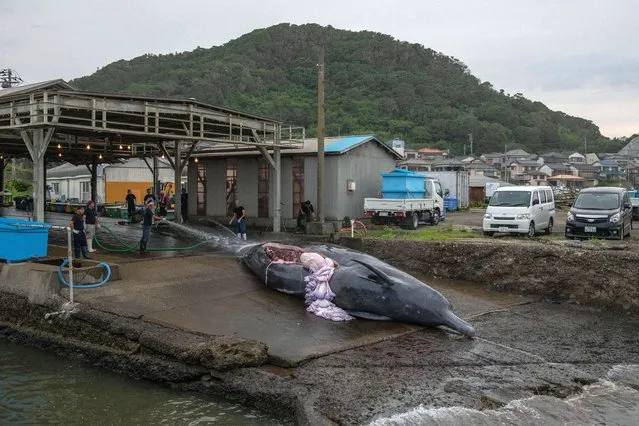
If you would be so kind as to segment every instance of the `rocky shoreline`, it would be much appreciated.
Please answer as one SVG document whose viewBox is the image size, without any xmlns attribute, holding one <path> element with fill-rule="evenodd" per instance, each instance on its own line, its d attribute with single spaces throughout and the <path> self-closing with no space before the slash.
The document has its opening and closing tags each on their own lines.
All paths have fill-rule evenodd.
<svg viewBox="0 0 639 426">
<path fill-rule="evenodd" d="M 365 394 L 380 401 L 403 399 L 401 403 L 380 403 L 374 407 L 368 400 L 331 401 L 324 397 L 327 392 L 341 393 L 337 383 L 362 368 L 370 359 L 382 357 L 381 365 L 391 368 L 384 372 L 395 380 L 409 382 L 415 375 L 413 363 L 405 367 L 398 359 L 415 357 L 424 349 L 411 348 L 411 336 L 403 338 L 405 349 L 362 357 L 363 353 L 376 347 L 338 353 L 291 368 L 277 366 L 277 360 L 269 357 L 267 347 L 263 343 L 226 336 L 215 336 L 167 327 L 138 318 L 97 310 L 81 304 L 73 315 L 53 314 L 67 300 L 55 293 L 35 302 L 17 286 L 7 286 L 0 282 L 0 338 L 36 347 L 137 378 L 163 383 L 176 389 L 216 394 L 275 415 L 287 422 L 306 425 L 357 424 L 401 409 L 402 404 L 419 404 L 425 390 L 414 391 L 409 397 L 404 389 L 388 389 L 384 383 L 369 379 Z M 610 311 L 639 312 L 639 290 L 636 285 L 638 253 L 627 251 L 570 247 L 537 242 L 480 241 L 422 242 L 367 239 L 359 240 L 343 239 L 341 243 L 374 255 L 402 269 L 423 275 L 465 280 L 502 291 L 534 295 L 551 301 L 590 305 Z M 441 341 L 444 334 L 429 330 L 415 334 L 421 345 L 430 340 Z M 340 380 L 323 371 L 323 365 L 332 363 L 339 366 Z M 470 404 L 467 396 L 445 400 L 452 404 Z M 469 346 L 462 340 L 444 338 L 451 344 Z M 376 345 L 382 349 L 394 344 L 387 342 Z M 589 383 L 596 378 L 586 375 Z M 316 374 L 320 379 L 309 379 Z"/>
</svg>

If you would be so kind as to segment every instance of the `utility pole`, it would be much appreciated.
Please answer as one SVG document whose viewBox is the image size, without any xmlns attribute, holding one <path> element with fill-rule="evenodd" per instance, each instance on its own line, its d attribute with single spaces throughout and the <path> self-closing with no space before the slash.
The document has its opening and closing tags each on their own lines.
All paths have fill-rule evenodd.
<svg viewBox="0 0 639 426">
<path fill-rule="evenodd" d="M 470 132 L 469 137 L 470 151 L 470 155 L 473 156 L 473 134 L 471 133 Z"/>
<path fill-rule="evenodd" d="M 324 178 L 324 138 L 325 134 L 324 109 L 324 45 L 322 44 L 319 51 L 318 72 L 318 90 L 317 99 L 318 117 L 317 128 L 318 150 L 317 156 L 318 160 L 317 171 L 317 199 L 318 219 L 320 223 L 324 223 L 324 205 L 323 200 Z"/>
<path fill-rule="evenodd" d="M 587 138 L 588 137 L 584 136 L 584 157 L 587 153 Z"/>
</svg>

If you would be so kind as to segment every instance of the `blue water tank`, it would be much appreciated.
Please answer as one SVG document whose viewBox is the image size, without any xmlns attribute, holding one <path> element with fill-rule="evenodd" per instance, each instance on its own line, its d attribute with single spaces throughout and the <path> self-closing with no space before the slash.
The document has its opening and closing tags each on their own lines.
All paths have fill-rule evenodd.
<svg viewBox="0 0 639 426">
<path fill-rule="evenodd" d="M 26 220 L 7 218 L 0 218 L 0 259 L 4 260 L 8 263 L 26 261 L 35 258 L 47 257 L 48 231 L 51 225 L 45 223 L 25 221 Z"/>
<path fill-rule="evenodd" d="M 444 200 L 444 207 L 445 207 L 447 211 L 453 211 L 457 210 L 458 202 L 456 197 L 445 197 Z"/>
<path fill-rule="evenodd" d="M 396 168 L 393 172 L 381 174 L 382 178 L 382 194 L 384 198 L 397 198 L 401 199 L 414 198 L 421 198 L 425 197 L 425 176 L 411 171 Z"/>
</svg>

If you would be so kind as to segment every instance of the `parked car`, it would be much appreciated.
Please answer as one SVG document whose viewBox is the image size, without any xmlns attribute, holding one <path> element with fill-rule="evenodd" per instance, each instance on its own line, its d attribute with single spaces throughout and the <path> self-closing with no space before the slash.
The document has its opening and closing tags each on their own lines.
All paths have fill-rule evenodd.
<svg viewBox="0 0 639 426">
<path fill-rule="evenodd" d="M 569 239 L 578 238 L 592 238 L 590 237 L 619 239 L 621 240 L 630 235 L 632 226 L 632 206 L 626 189 L 614 187 L 596 187 L 583 189 L 575 200 L 567 216 L 565 232 L 565 237 Z"/>
<path fill-rule="evenodd" d="M 555 206 L 553 190 L 548 186 L 533 187 L 529 186 L 509 186 L 498 188 L 493 195 L 487 208 L 483 220 L 483 230 L 485 235 L 492 235 L 496 233 L 515 233 L 526 234 L 530 237 L 543 230 L 548 234 L 552 233 L 552 229 L 555 221 Z"/>
</svg>

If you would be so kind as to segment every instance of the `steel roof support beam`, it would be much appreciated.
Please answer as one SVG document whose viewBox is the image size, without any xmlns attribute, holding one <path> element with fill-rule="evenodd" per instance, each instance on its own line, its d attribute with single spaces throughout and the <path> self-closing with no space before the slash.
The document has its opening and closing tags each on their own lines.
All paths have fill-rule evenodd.
<svg viewBox="0 0 639 426">
<path fill-rule="evenodd" d="M 264 146 L 256 145 L 256 147 L 270 164 L 274 171 L 275 181 L 274 187 L 273 212 L 273 232 L 280 232 L 281 216 L 281 155 L 279 143 L 279 133 L 277 130 L 274 134 L 273 156 L 268 152 Z M 256 130 L 252 129 L 253 137 L 257 143 L 261 142 L 260 136 Z"/>
</svg>

